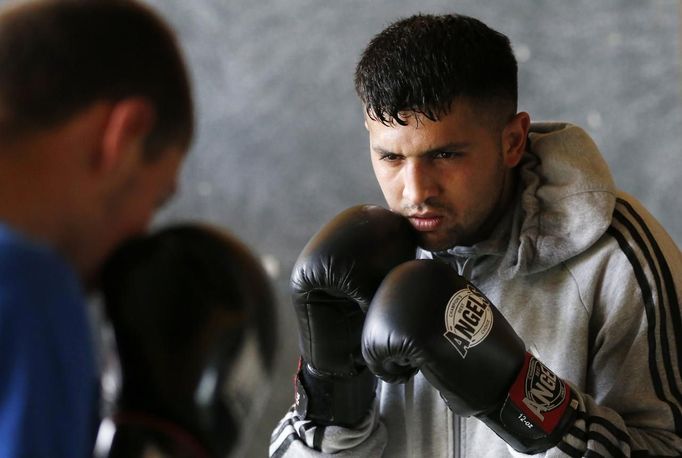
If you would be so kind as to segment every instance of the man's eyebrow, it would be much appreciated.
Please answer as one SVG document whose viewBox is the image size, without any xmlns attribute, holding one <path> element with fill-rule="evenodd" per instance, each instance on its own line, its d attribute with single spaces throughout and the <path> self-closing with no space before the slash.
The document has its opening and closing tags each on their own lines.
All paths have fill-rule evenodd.
<svg viewBox="0 0 682 458">
<path fill-rule="evenodd" d="M 395 153 L 391 151 L 390 151 L 378 146 L 372 146 L 372 151 L 378 154 L 384 155 L 385 154 L 396 155 L 399 153 Z"/>
<path fill-rule="evenodd" d="M 427 155 L 447 151 L 458 151 L 466 149 L 470 146 L 470 142 L 452 142 L 441 146 L 435 147 L 425 151 L 421 152 L 420 155 Z M 372 149 L 376 154 L 387 155 L 389 154 L 401 156 L 402 154 L 387 150 L 379 146 L 373 146 Z"/>
<path fill-rule="evenodd" d="M 449 151 L 453 152 L 460 151 L 466 149 L 470 146 L 470 142 L 452 142 L 447 144 L 430 149 L 424 152 L 423 154 L 431 154 L 440 152 Z"/>
</svg>

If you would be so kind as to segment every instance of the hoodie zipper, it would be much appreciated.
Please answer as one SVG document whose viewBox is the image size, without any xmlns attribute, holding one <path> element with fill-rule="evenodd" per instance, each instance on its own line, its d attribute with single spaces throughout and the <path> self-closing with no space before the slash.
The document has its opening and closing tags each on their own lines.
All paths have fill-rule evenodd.
<svg viewBox="0 0 682 458">
<path fill-rule="evenodd" d="M 461 446 L 460 417 L 447 409 L 450 413 L 452 420 L 452 429 L 453 447 L 452 454 L 453 458 L 460 458 L 461 452 Z"/>
</svg>

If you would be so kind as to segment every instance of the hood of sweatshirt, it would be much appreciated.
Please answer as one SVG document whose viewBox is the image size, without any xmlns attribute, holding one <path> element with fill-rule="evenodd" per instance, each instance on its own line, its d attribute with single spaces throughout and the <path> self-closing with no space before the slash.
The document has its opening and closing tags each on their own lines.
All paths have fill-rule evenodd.
<svg viewBox="0 0 682 458">
<path fill-rule="evenodd" d="M 459 272 L 470 278 L 476 274 L 476 259 L 483 257 L 487 259 L 480 267 L 491 268 L 491 260 L 501 278 L 508 279 L 518 275 L 528 275 L 549 269 L 583 252 L 599 239 L 610 225 L 616 199 L 616 190 L 609 168 L 593 141 L 583 129 L 568 123 L 533 123 L 529 131 L 527 151 L 518 167 L 518 188 L 514 203 L 500 220 L 488 239 L 469 247 L 457 246 L 441 253 L 423 253 L 423 257 L 437 257 L 458 265 Z"/>
</svg>

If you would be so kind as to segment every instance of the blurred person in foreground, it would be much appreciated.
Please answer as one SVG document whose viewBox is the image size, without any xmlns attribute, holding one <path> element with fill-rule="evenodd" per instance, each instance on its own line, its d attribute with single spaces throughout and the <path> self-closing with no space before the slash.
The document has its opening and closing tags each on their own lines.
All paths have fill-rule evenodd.
<svg viewBox="0 0 682 458">
<path fill-rule="evenodd" d="M 0 11 L 0 457 L 91 457 L 98 421 L 98 383 L 92 338 L 86 313 L 85 290 L 93 280 L 103 259 L 123 240 L 144 231 L 154 211 L 174 193 L 177 175 L 193 137 L 193 107 L 187 72 L 173 32 L 158 15 L 135 1 L 42 0 L 10 3 Z"/>
</svg>

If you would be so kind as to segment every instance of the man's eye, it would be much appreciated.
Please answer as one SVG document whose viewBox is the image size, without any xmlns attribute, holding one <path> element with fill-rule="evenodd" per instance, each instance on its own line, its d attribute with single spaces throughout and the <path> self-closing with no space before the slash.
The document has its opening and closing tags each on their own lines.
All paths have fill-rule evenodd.
<svg viewBox="0 0 682 458">
<path fill-rule="evenodd" d="M 460 153 L 449 151 L 440 151 L 433 154 L 433 158 L 436 159 L 449 159 L 460 156 Z"/>
<path fill-rule="evenodd" d="M 396 154 L 390 153 L 385 153 L 381 155 L 380 159 L 384 161 L 392 162 L 397 161 L 400 159 L 400 156 Z"/>
</svg>

